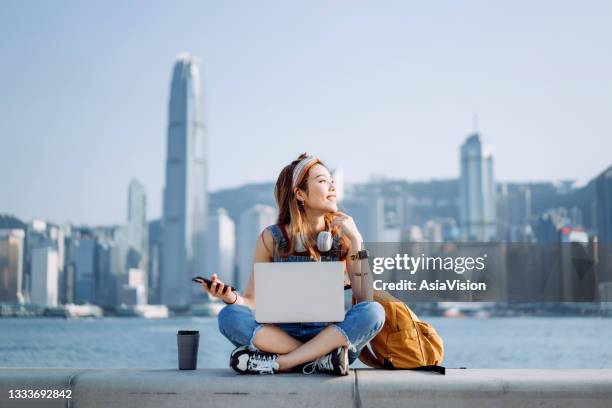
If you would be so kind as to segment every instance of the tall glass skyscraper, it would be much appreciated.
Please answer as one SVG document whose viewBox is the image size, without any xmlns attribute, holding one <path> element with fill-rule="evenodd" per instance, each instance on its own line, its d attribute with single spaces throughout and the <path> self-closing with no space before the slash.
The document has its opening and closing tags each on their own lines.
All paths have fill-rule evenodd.
<svg viewBox="0 0 612 408">
<path fill-rule="evenodd" d="M 205 237 L 207 226 L 207 167 L 204 128 L 201 103 L 199 64 L 195 58 L 188 54 L 180 54 L 175 64 L 171 84 L 169 106 L 166 171 L 163 206 L 163 239 L 161 281 L 161 302 L 172 308 L 183 308 L 189 306 L 192 284 L 189 277 L 204 272 Z"/>
<path fill-rule="evenodd" d="M 75 255 L 74 266 L 75 270 L 74 277 L 74 302 L 78 304 L 91 303 L 95 303 L 96 275 L 97 242 L 95 238 L 91 237 L 85 237 L 81 239 L 72 241 Z"/>
<path fill-rule="evenodd" d="M 461 149 L 460 200 L 460 223 L 462 239 L 470 241 L 488 242 L 496 239 L 497 226 L 496 221 L 496 214 L 495 185 L 493 173 L 493 156 L 484 150 L 479 134 L 475 133 L 468 137 Z"/>
<path fill-rule="evenodd" d="M 132 179 L 129 184 L 128 191 L 128 208 L 127 225 L 128 237 L 130 245 L 139 252 L 140 257 L 146 262 L 146 256 L 148 248 L 148 226 L 146 216 L 146 192 L 144 186 L 136 180 Z"/>
</svg>

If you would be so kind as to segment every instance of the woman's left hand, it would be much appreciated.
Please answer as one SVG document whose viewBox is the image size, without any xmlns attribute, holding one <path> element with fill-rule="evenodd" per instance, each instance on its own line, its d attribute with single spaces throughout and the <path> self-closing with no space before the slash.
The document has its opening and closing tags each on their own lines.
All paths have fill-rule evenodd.
<svg viewBox="0 0 612 408">
<path fill-rule="evenodd" d="M 339 225 L 341 229 L 343 234 L 347 236 L 352 242 L 356 242 L 361 243 L 362 239 L 361 235 L 352 217 L 351 217 L 346 214 L 341 212 L 337 212 L 335 217 L 331 225 Z"/>
</svg>

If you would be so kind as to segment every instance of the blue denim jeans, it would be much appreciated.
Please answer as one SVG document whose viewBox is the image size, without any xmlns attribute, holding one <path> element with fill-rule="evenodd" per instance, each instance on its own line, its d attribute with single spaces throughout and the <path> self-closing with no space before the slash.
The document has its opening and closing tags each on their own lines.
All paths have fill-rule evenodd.
<svg viewBox="0 0 612 408">
<path fill-rule="evenodd" d="M 362 349 L 383 327 L 385 320 L 384 308 L 378 302 L 370 301 L 365 301 L 356 304 L 345 312 L 345 317 L 342 322 L 332 323 L 321 322 L 315 323 L 280 323 L 274 324 L 290 335 L 303 343 L 308 341 L 328 326 L 332 326 L 337 330 L 347 339 L 349 346 L 349 364 L 357 359 Z M 256 334 L 264 325 L 255 321 L 254 311 L 243 305 L 226 305 L 218 315 L 218 323 L 220 332 L 237 347 L 247 345 L 254 348 L 253 339 Z"/>
</svg>

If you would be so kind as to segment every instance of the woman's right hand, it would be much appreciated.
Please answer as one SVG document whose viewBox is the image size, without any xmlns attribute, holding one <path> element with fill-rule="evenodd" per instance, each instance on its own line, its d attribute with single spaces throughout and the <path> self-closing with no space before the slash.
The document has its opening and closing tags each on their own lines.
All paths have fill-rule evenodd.
<svg viewBox="0 0 612 408">
<path fill-rule="evenodd" d="M 235 301 L 237 297 L 237 293 L 227 289 L 224 295 L 223 290 L 226 285 L 217 278 L 217 274 L 213 274 L 211 278 L 212 284 L 210 289 L 206 282 L 202 283 L 203 290 L 211 295 L 211 296 L 216 297 L 222 300 L 226 303 L 231 303 Z"/>
</svg>

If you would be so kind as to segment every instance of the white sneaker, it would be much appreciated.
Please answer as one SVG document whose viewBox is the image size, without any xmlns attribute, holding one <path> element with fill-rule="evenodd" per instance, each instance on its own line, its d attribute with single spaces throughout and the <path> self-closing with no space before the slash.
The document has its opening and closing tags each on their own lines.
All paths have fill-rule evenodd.
<svg viewBox="0 0 612 408">
<path fill-rule="evenodd" d="M 239 373 L 244 374 L 273 374 L 278 373 L 279 366 L 277 360 L 278 358 L 278 354 L 254 350 L 245 345 L 237 348 L 231 353 L 230 360 L 230 367 Z"/>
</svg>

